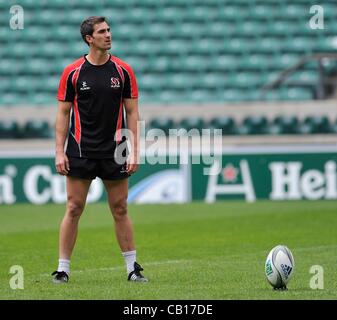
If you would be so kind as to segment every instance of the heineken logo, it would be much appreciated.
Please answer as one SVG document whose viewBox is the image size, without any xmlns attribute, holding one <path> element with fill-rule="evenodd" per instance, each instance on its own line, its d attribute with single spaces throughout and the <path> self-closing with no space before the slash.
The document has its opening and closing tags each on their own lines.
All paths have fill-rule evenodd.
<svg viewBox="0 0 337 320">
<path fill-rule="evenodd" d="M 235 194 L 244 195 L 247 201 L 255 201 L 256 197 L 251 175 L 251 174 L 247 160 L 241 160 L 239 164 L 239 168 L 237 169 L 231 164 L 226 165 L 222 171 L 219 163 L 221 162 L 216 159 L 211 167 L 209 176 L 208 183 L 207 191 L 205 199 L 206 202 L 215 202 L 217 195 L 221 195 L 228 194 L 226 195 Z M 222 173 L 224 182 L 229 182 L 236 181 L 237 176 L 240 171 L 242 178 L 242 182 L 234 184 L 218 183 L 218 173 Z"/>
<path fill-rule="evenodd" d="M 336 162 L 332 161 L 328 161 L 325 163 L 323 172 L 317 169 L 303 170 L 303 163 L 298 161 L 294 162 L 272 162 L 268 165 L 271 172 L 271 176 L 272 190 L 271 189 L 270 199 L 275 200 L 294 200 L 307 199 L 311 200 L 326 199 L 337 199 L 337 185 Z"/>
<path fill-rule="evenodd" d="M 225 195 L 242 195 L 248 201 L 254 201 L 258 198 L 257 194 L 256 185 L 263 183 L 264 189 L 270 188 L 268 193 L 271 200 L 296 200 L 307 199 L 311 200 L 326 199 L 337 199 L 337 181 L 336 162 L 331 160 L 325 163 L 323 171 L 316 169 L 304 169 L 303 162 L 298 161 L 282 162 L 270 162 L 260 169 L 258 174 L 251 169 L 248 160 L 242 158 L 237 166 L 231 163 L 225 163 L 222 169 L 219 161 L 215 160 L 210 169 L 210 174 L 208 178 L 207 188 L 205 198 L 206 202 L 213 202 L 217 200 L 218 196 Z"/>
</svg>

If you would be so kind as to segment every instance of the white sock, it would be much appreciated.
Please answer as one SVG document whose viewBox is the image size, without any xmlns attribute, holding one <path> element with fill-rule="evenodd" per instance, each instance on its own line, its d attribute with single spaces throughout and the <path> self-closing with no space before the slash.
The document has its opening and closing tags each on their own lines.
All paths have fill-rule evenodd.
<svg viewBox="0 0 337 320">
<path fill-rule="evenodd" d="M 124 257 L 126 265 L 127 271 L 128 274 L 133 271 L 134 271 L 134 263 L 136 260 L 136 250 L 131 251 L 123 252 L 122 253 L 122 254 Z"/>
<path fill-rule="evenodd" d="M 67 273 L 69 276 L 70 274 L 70 260 L 64 259 L 59 259 L 59 262 L 57 271 L 63 271 Z"/>
</svg>

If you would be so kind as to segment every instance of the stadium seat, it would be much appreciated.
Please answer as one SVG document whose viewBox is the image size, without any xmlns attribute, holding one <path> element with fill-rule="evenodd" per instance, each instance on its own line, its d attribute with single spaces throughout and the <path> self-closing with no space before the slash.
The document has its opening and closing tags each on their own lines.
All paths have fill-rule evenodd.
<svg viewBox="0 0 337 320">
<path fill-rule="evenodd" d="M 153 71 L 152 72 L 161 74 L 162 73 L 171 71 L 172 62 L 170 58 L 166 56 L 158 56 L 157 59 L 154 59 L 146 62 L 149 64 L 149 68 Z"/>
<path fill-rule="evenodd" d="M 267 30 L 266 25 L 265 23 L 254 20 L 245 20 L 247 21 L 240 22 L 235 25 L 235 34 L 240 37 L 252 37 L 250 36 L 256 37 L 260 36 L 265 33 L 265 30 Z"/>
<path fill-rule="evenodd" d="M 152 90 L 150 91 L 162 89 L 164 85 L 165 84 L 163 80 L 165 79 L 159 75 L 150 74 L 146 74 L 144 75 L 140 75 L 138 78 L 140 83 L 139 87 L 145 90 Z"/>
<path fill-rule="evenodd" d="M 316 115 L 314 116 L 308 116 L 304 119 L 303 123 L 311 127 L 311 132 L 314 133 L 326 133 L 330 132 L 330 125 L 329 120 L 327 117 L 327 116 Z"/>
<path fill-rule="evenodd" d="M 128 64 L 131 66 L 137 77 L 138 79 L 138 75 L 144 74 L 149 72 L 150 70 L 150 61 L 147 59 L 143 57 L 139 56 L 140 57 L 134 56 L 130 56 L 128 59 Z"/>
<path fill-rule="evenodd" d="M 284 53 L 286 54 L 276 54 L 271 57 L 272 58 L 272 62 L 268 69 L 271 69 L 282 70 L 290 67 L 299 62 L 300 56 L 296 54 Z"/>
<path fill-rule="evenodd" d="M 22 103 L 23 101 L 20 100 L 20 96 L 18 93 L 18 92 L 13 93 L 11 92 L 7 92 L 0 95 L 0 105 L 3 106 L 10 106 Z"/>
<path fill-rule="evenodd" d="M 186 15 L 186 18 L 191 21 L 199 23 L 213 21 L 216 16 L 217 16 L 218 12 L 218 8 L 213 8 L 213 7 L 206 4 L 202 5 L 195 5 L 190 7 L 188 11 L 188 15 Z"/>
<path fill-rule="evenodd" d="M 167 135 L 169 133 L 169 129 L 171 129 L 175 127 L 175 125 L 173 119 L 165 117 L 159 117 L 161 118 L 156 118 L 151 120 L 148 126 L 149 129 L 160 129 L 164 131 Z"/>
<path fill-rule="evenodd" d="M 24 76 L 22 76 L 18 78 L 16 82 L 17 92 L 22 93 L 29 93 L 39 89 L 40 82 L 34 77 Z"/>
<path fill-rule="evenodd" d="M 36 5 L 36 1 L 32 0 L 22 0 L 21 2 L 20 0 L 20 5 L 24 7 L 26 7 L 30 9 L 30 8 L 34 8 Z M 64 4 L 64 0 L 63 0 L 63 4 Z"/>
<path fill-rule="evenodd" d="M 160 54 L 163 50 L 162 46 L 160 41 L 152 40 L 145 40 L 134 43 L 128 43 L 128 48 L 130 53 L 138 52 L 141 56 L 146 56 L 150 53 L 153 55 Z M 118 46 L 119 45 L 115 46 L 118 47 Z M 177 48 L 179 47 L 178 45 Z"/>
<path fill-rule="evenodd" d="M 314 42 L 311 37 L 295 36 L 284 40 L 283 44 L 282 49 L 283 50 L 290 53 L 297 52 L 304 54 L 308 54 L 313 51 L 314 48 L 317 47 L 317 43 Z"/>
<path fill-rule="evenodd" d="M 211 23 L 203 24 L 200 26 L 196 35 L 210 36 L 214 38 L 222 39 L 225 36 L 233 35 L 235 31 L 236 25 L 232 23 L 225 21 L 214 21 Z M 195 24 L 192 24 L 189 29 L 186 30 L 186 35 L 188 35 L 188 31 L 190 36 L 194 34 Z"/>
<path fill-rule="evenodd" d="M 193 102 L 198 103 L 202 102 L 205 103 L 210 103 L 214 102 L 218 100 L 218 96 L 217 92 L 218 91 L 213 88 L 196 88 L 187 93 L 186 91 L 186 94 L 191 94 L 191 98 L 189 99 Z"/>
<path fill-rule="evenodd" d="M 266 133 L 266 129 L 268 122 L 265 116 L 248 116 L 243 119 L 242 123 L 243 127 L 242 131 L 239 131 L 241 135 L 245 130 L 249 131 L 246 133 L 251 134 L 262 134 Z"/>
<path fill-rule="evenodd" d="M 330 126 L 330 133 L 336 134 L 337 132 L 337 118 Z"/>
<path fill-rule="evenodd" d="M 31 120 L 26 122 L 23 128 L 22 132 L 22 136 L 25 138 L 52 138 L 53 136 L 53 131 L 49 125 L 50 124 L 46 121 Z"/>
<path fill-rule="evenodd" d="M 49 31 L 41 32 L 41 27 L 37 26 L 30 26 L 29 28 L 25 28 L 21 31 L 25 42 L 30 43 L 37 43 L 45 41 L 49 38 Z"/>
<path fill-rule="evenodd" d="M 293 73 L 288 77 L 284 83 L 288 85 L 290 84 L 297 85 L 301 86 L 306 85 L 316 86 L 318 82 L 318 75 L 317 71 L 313 70 L 302 70 Z"/>
<path fill-rule="evenodd" d="M 9 32 L 8 28 L 5 28 L 1 27 L 1 22 L 0 24 L 0 41 L 4 44 L 2 45 L 9 43 L 11 39 L 9 37 Z M 3 16 L 2 12 L 0 10 L 0 19 L 6 19 Z M 3 46 L 4 48 L 6 47 L 4 46 Z"/>
<path fill-rule="evenodd" d="M 211 91 L 215 88 L 225 88 L 225 85 L 227 82 L 228 81 L 223 73 L 217 73 L 213 72 L 215 73 L 206 74 L 202 79 L 199 83 L 199 81 L 195 81 L 195 82 L 200 84 L 203 88 L 206 88 L 210 90 Z"/>
<path fill-rule="evenodd" d="M 77 30 L 73 29 L 74 30 L 69 30 L 69 27 L 64 25 L 61 25 L 56 27 L 50 28 L 50 34 L 48 34 L 48 40 L 51 41 L 56 40 L 60 42 L 71 42 L 76 41 L 78 37 L 78 33 Z"/>
<path fill-rule="evenodd" d="M 152 23 L 152 24 L 144 26 L 143 30 L 138 28 L 137 25 L 134 25 L 136 29 L 140 31 L 147 38 L 158 40 L 170 38 L 172 35 L 171 27 L 169 24 L 157 23 Z M 126 33 L 123 35 L 127 35 Z"/>
<path fill-rule="evenodd" d="M 241 6 L 237 6 L 230 4 L 232 5 L 225 5 L 220 7 L 217 17 L 224 21 L 233 21 L 237 22 L 242 21 L 249 17 L 250 12 L 247 10 L 242 10 Z"/>
<path fill-rule="evenodd" d="M 180 67 L 181 68 L 185 69 L 187 71 L 192 72 L 196 72 L 197 70 L 201 70 L 206 71 L 204 70 L 208 68 L 208 61 L 205 61 L 205 59 L 203 55 L 190 55 L 187 60 L 185 58 Z"/>
<path fill-rule="evenodd" d="M 223 90 L 221 94 L 222 100 L 229 102 L 232 102 L 249 100 L 250 94 L 247 90 L 243 90 L 235 88 L 231 89 L 227 89 Z"/>
<path fill-rule="evenodd" d="M 189 73 L 179 73 L 175 74 L 172 74 L 169 78 L 168 82 L 166 85 L 167 88 L 175 90 L 185 90 L 192 89 L 193 87 L 193 82 Z"/>
<path fill-rule="evenodd" d="M 28 100 L 32 102 L 32 104 L 37 105 L 45 105 L 54 106 L 56 102 L 55 95 L 55 93 L 53 94 L 48 93 L 44 91 L 45 92 L 41 92 L 37 91 L 39 92 L 34 92 L 30 94 L 31 95 L 25 97 L 24 101 L 21 102 L 24 103 L 25 103 L 26 100 Z"/>
<path fill-rule="evenodd" d="M 168 23 L 172 24 L 177 23 L 183 21 L 188 21 L 190 20 L 185 20 L 182 11 L 178 10 L 177 10 L 173 7 L 166 7 L 165 9 L 156 11 L 156 13 L 154 17 L 153 16 L 153 21 L 160 22 Z"/>
<path fill-rule="evenodd" d="M 241 71 L 246 71 L 262 72 L 272 68 L 273 66 L 273 59 L 272 61 L 273 56 L 262 54 L 250 54 L 240 59 L 240 63 L 236 68 Z M 257 76 L 260 77 L 260 73 L 258 73 Z"/>
<path fill-rule="evenodd" d="M 277 20 L 279 21 L 272 21 L 268 22 L 266 30 L 268 31 L 268 35 L 285 38 L 284 37 L 285 35 L 290 34 L 298 35 L 302 35 L 303 31 L 303 30 L 297 22 L 298 21 L 295 21 Z"/>
<path fill-rule="evenodd" d="M 68 24 L 72 26 L 72 29 L 77 27 L 77 31 L 84 18 L 89 16 L 92 15 L 92 11 L 85 8 L 80 5 L 80 6 L 73 8 L 70 10 L 64 10 L 60 11 L 60 17 L 63 17 L 63 21 Z"/>
<path fill-rule="evenodd" d="M 319 38 L 317 42 L 317 47 L 315 48 L 313 48 L 313 50 L 315 49 L 316 52 L 323 52 L 332 53 L 336 53 L 337 47 L 336 35 L 327 37 L 321 38 Z"/>
<path fill-rule="evenodd" d="M 13 86 L 12 79 L 8 77 L 2 76 L 0 78 L 1 87 L 0 85 L 0 95 L 6 92 L 7 92 L 13 88 Z"/>
<path fill-rule="evenodd" d="M 300 123 L 298 127 L 297 128 L 297 133 L 300 134 L 305 135 L 312 134 L 316 133 L 314 131 L 314 127 L 309 123 Z"/>
<path fill-rule="evenodd" d="M 184 101 L 184 96 L 186 97 L 186 95 L 181 94 L 184 92 L 174 90 L 172 89 L 164 89 L 162 90 L 156 90 L 153 95 L 153 100 L 158 101 L 160 101 L 165 104 L 180 103 L 178 102 Z"/>
<path fill-rule="evenodd" d="M 192 129 L 196 129 L 200 131 L 204 128 L 206 128 L 205 124 L 203 119 L 199 117 L 188 117 L 190 118 L 185 118 L 181 120 L 177 127 L 178 128 L 183 128 L 187 130 L 188 131 Z"/>
<path fill-rule="evenodd" d="M 169 39 L 168 41 L 160 42 L 156 42 L 157 50 L 162 55 L 166 54 L 167 55 L 181 55 L 187 57 L 187 54 L 191 52 L 196 53 L 198 52 L 194 51 L 193 43 L 191 42 L 186 42 L 185 40 L 179 39 Z"/>
<path fill-rule="evenodd" d="M 72 0 L 70 3 L 73 8 L 76 8 L 81 7 L 90 10 L 96 10 L 99 5 L 96 1 L 96 3 L 91 0 Z M 63 0 L 57 0 L 61 3 L 65 1 Z"/>
<path fill-rule="evenodd" d="M 295 116 L 277 116 L 273 119 L 273 123 L 274 129 L 275 131 L 279 130 L 278 134 L 296 134 L 299 121 L 298 123 L 298 118 Z"/>
<path fill-rule="evenodd" d="M 10 46 L 7 50 L 5 46 L 3 49 L 3 54 L 8 58 L 13 58 L 16 60 L 23 59 L 23 58 L 27 60 L 33 60 L 35 57 L 38 49 L 29 44 L 29 42 L 20 42 L 16 44 L 14 45 L 16 46 Z M 27 55 L 27 52 L 29 52 L 29 55 Z"/>
<path fill-rule="evenodd" d="M 231 117 L 227 116 L 223 116 L 221 117 L 217 117 L 210 120 L 209 127 L 212 128 L 217 129 L 221 129 L 223 135 L 230 135 L 235 134 L 236 125 L 234 119 Z"/>
<path fill-rule="evenodd" d="M 281 90 L 280 91 L 282 100 L 311 100 L 313 97 L 313 92 L 311 89 L 303 88 L 299 88 L 301 87 L 297 88 L 285 88 Z"/>
<path fill-rule="evenodd" d="M 130 8 L 130 6 L 132 7 L 136 5 L 138 1 L 136 0 L 127 0 L 129 1 L 121 0 L 114 0 L 113 7 L 117 7 L 115 8 L 126 10 L 124 9 Z"/>
<path fill-rule="evenodd" d="M 56 59 L 54 60 L 60 59 L 60 58 L 65 56 L 66 52 L 73 54 L 73 49 L 74 45 L 68 46 L 68 44 L 66 49 L 64 46 L 60 46 L 60 44 L 56 41 L 52 41 L 54 42 L 48 42 L 48 46 L 39 46 L 38 58 L 31 60 L 35 62 L 36 59 Z"/>
<path fill-rule="evenodd" d="M 283 9 L 282 10 L 285 15 L 286 18 L 290 20 L 291 19 L 297 20 L 300 17 L 308 10 L 307 6 L 294 3 L 296 4 L 289 4 L 283 5 Z"/>
<path fill-rule="evenodd" d="M 230 77 L 230 83 L 226 85 L 230 86 L 229 85 L 234 88 L 238 88 L 240 89 L 260 87 L 264 84 L 260 81 L 263 80 L 260 78 L 258 73 L 250 72 L 239 72 L 241 73 L 232 74 Z"/>
<path fill-rule="evenodd" d="M 45 26 L 48 25 L 49 27 L 53 27 L 62 25 L 64 22 L 64 17 L 61 10 L 64 9 L 64 2 L 60 9 L 56 7 L 57 3 L 57 0 L 55 1 L 50 1 L 46 3 L 53 4 L 53 7 L 51 8 L 47 6 L 43 11 L 42 9 L 39 15 L 39 21 L 38 21 L 40 28 Z"/>
<path fill-rule="evenodd" d="M 271 135 L 277 135 L 284 134 L 283 128 L 278 124 L 273 123 L 269 125 L 268 125 L 266 129 L 266 134 Z"/>
<path fill-rule="evenodd" d="M 253 44 L 253 48 L 251 50 L 257 53 L 266 54 L 275 54 L 281 52 L 284 43 L 275 37 L 265 37 L 257 41 L 256 40 Z"/>
<path fill-rule="evenodd" d="M 272 4 L 268 3 L 258 3 L 256 4 L 257 5 L 251 6 L 249 11 L 250 15 L 254 20 L 263 21 L 269 20 L 274 20 L 273 18 L 278 16 L 279 14 L 278 10 L 275 10 L 275 7 L 272 6 Z"/>
<path fill-rule="evenodd" d="M 284 87 L 277 90 L 270 91 L 266 93 L 265 99 L 269 101 L 281 100 L 298 101 L 311 100 L 313 97 L 313 93 L 311 89 L 305 88 L 290 88 Z"/>
<path fill-rule="evenodd" d="M 219 71 L 226 72 L 236 70 L 239 68 L 240 63 L 241 59 L 235 55 L 231 55 L 227 54 L 228 55 L 222 54 L 211 58 L 212 63 L 218 70 Z"/>
<path fill-rule="evenodd" d="M 228 38 L 224 43 L 224 50 L 222 53 L 226 52 L 232 54 L 247 54 L 251 53 L 254 49 L 255 45 L 253 40 L 248 40 L 244 38 Z"/>
<path fill-rule="evenodd" d="M 20 132 L 18 123 L 16 121 L 12 120 L 4 121 L 6 120 L 1 120 L 0 123 L 0 139 L 14 139 L 19 137 L 20 136 Z"/>
<path fill-rule="evenodd" d="M 7 75 L 13 74 L 12 61 L 13 60 L 7 59 L 0 59 L 0 73 L 2 76 Z M 14 72 L 15 74 L 15 71 Z"/>
<path fill-rule="evenodd" d="M 39 76 L 47 74 L 50 72 L 50 61 L 47 59 L 35 59 L 28 63 L 27 62 L 26 69 L 27 74 L 30 74 L 35 76 Z"/>
<path fill-rule="evenodd" d="M 56 93 L 58 89 L 59 83 L 59 76 L 48 76 L 44 78 L 45 90 L 49 93 L 56 96 Z"/>
</svg>

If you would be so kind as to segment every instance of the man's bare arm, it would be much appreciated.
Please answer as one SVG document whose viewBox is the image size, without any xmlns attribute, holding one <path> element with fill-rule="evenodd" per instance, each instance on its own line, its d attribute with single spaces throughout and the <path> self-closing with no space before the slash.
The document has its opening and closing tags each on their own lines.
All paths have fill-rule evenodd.
<svg viewBox="0 0 337 320">
<path fill-rule="evenodd" d="M 140 118 L 139 119 L 138 103 L 138 99 L 124 99 L 124 105 L 126 112 L 127 124 L 128 130 L 132 131 L 131 144 L 132 148 L 127 166 L 127 170 L 130 175 L 138 170 L 139 162 L 139 145 L 140 133 L 137 127 L 138 122 Z"/>
<path fill-rule="evenodd" d="M 58 110 L 56 118 L 55 129 L 56 144 L 55 157 L 55 164 L 57 172 L 62 175 L 67 175 L 69 170 L 69 162 L 64 150 L 69 128 L 70 115 L 72 103 L 70 102 L 58 101 Z"/>
</svg>

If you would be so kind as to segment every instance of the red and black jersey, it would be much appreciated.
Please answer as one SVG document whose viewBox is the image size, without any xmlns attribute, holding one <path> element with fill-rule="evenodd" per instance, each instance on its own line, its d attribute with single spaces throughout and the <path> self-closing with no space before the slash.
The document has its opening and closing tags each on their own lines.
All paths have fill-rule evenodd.
<svg viewBox="0 0 337 320">
<path fill-rule="evenodd" d="M 138 89 L 136 79 L 133 71 L 129 65 L 117 57 L 111 56 L 105 64 L 101 65 L 93 65 L 83 56 L 65 68 L 60 81 L 57 98 L 58 100 L 72 102 L 73 104 L 71 119 L 71 126 L 68 138 L 67 150 L 66 154 L 73 157 L 96 158 L 113 158 L 116 145 L 121 141 L 121 137 L 117 130 L 125 128 L 125 122 L 123 114 L 123 98 L 138 98 Z"/>
</svg>

